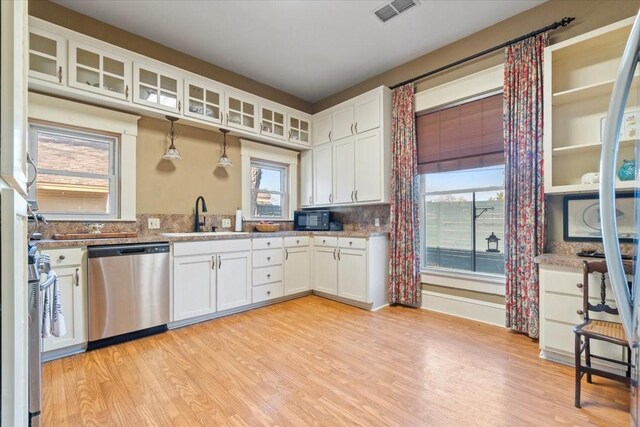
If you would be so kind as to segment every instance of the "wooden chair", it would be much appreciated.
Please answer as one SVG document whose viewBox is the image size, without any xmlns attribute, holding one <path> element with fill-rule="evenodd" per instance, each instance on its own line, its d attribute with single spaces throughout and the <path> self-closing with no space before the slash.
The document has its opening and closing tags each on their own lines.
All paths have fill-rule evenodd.
<svg viewBox="0 0 640 427">
<path fill-rule="evenodd" d="M 584 316 L 584 322 L 574 327 L 575 339 L 575 406 L 580 408 L 581 378 L 586 374 L 588 383 L 592 383 L 592 375 L 595 375 L 622 382 L 629 385 L 631 373 L 631 351 L 621 323 L 590 319 L 589 312 L 606 313 L 613 315 L 619 315 L 618 310 L 606 304 L 606 296 L 605 275 L 607 271 L 606 261 L 589 262 L 583 261 L 583 283 L 576 286 L 583 288 L 583 309 L 577 312 Z M 627 349 L 627 362 L 620 361 L 605 357 L 592 354 L 590 346 L 592 339 L 599 340 L 619 345 Z M 589 274 L 594 273 L 601 273 L 600 288 L 600 302 L 596 306 L 589 301 Z M 591 358 L 606 361 L 626 366 L 626 376 L 591 367 Z M 625 274 L 632 275 L 632 265 L 624 263 Z M 582 356 L 583 352 L 585 356 L 585 365 L 582 364 Z"/>
</svg>

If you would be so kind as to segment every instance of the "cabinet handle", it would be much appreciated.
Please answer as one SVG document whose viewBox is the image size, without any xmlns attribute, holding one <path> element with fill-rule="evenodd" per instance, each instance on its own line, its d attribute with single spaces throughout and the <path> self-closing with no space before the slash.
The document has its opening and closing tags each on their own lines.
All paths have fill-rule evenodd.
<svg viewBox="0 0 640 427">
<path fill-rule="evenodd" d="M 126 85 L 125 90 L 125 97 L 128 101 L 129 92 L 129 88 L 128 85 Z"/>
<path fill-rule="evenodd" d="M 270 246 L 271 242 L 268 241 L 267 244 L 267 246 Z"/>
<path fill-rule="evenodd" d="M 218 258 L 218 267 L 220 270 L 222 263 L 222 259 L 220 255 Z"/>
<path fill-rule="evenodd" d="M 289 256 L 288 252 L 288 249 L 285 249 L 285 261 L 288 260 L 288 254 Z"/>
<path fill-rule="evenodd" d="M 269 296 L 271 292 L 272 291 L 267 291 L 267 295 Z"/>
<path fill-rule="evenodd" d="M 58 79 L 59 83 L 62 83 L 62 66 L 59 66 L 58 69 Z"/>
<path fill-rule="evenodd" d="M 301 242 L 298 240 L 296 240 L 296 244 L 299 244 Z"/>
<path fill-rule="evenodd" d="M 353 203 L 354 200 L 354 191 L 352 190 L 351 195 L 351 199 Z"/>
<path fill-rule="evenodd" d="M 355 124 L 355 133 L 357 134 L 358 133 L 357 126 L 357 121 Z"/>
<path fill-rule="evenodd" d="M 340 257 L 341 250 L 339 248 L 337 252 L 337 256 L 338 262 L 341 258 Z"/>
<path fill-rule="evenodd" d="M 582 283 L 578 283 L 577 285 L 576 283 L 577 288 L 583 288 L 583 284 Z"/>
<path fill-rule="evenodd" d="M 329 141 L 333 140 L 332 139 L 332 131 L 329 131 L 329 136 L 328 134 L 329 138 Z"/>
<path fill-rule="evenodd" d="M 64 260 L 66 258 L 65 255 L 60 255 L 59 258 L 59 260 Z"/>
<path fill-rule="evenodd" d="M 35 182 L 36 182 L 38 174 L 38 169 L 35 163 L 28 152 L 27 151 L 26 158 L 26 163 L 33 167 L 34 171 L 34 175 L 32 179 L 28 181 L 26 185 L 27 193 L 29 193 L 30 189 Z"/>
<path fill-rule="evenodd" d="M 353 242 L 351 241 L 349 241 L 349 245 L 352 246 Z"/>
<path fill-rule="evenodd" d="M 181 109 L 181 101 L 178 101 L 178 110 L 180 113 Z"/>
<path fill-rule="evenodd" d="M 354 125 L 352 122 L 351 127 L 351 133 L 353 136 L 354 132 Z"/>
<path fill-rule="evenodd" d="M 329 198 L 329 202 L 332 203 L 333 203 L 333 200 L 332 195 L 330 192 Z"/>
<path fill-rule="evenodd" d="M 212 270 L 215 270 L 216 264 L 216 257 L 214 256 L 212 256 Z"/>
<path fill-rule="evenodd" d="M 270 262 L 271 258 L 272 257 L 267 257 L 267 261 Z"/>
<path fill-rule="evenodd" d="M 226 115 L 225 124 L 227 124 L 228 126 L 229 117 L 228 113 L 226 113 Z"/>
<path fill-rule="evenodd" d="M 75 286 L 78 287 L 79 285 L 79 268 L 76 268 L 75 271 Z"/>
<path fill-rule="evenodd" d="M 355 194 L 354 197 L 355 195 L 355 199 L 356 203 L 358 200 L 358 196 L 357 198 L 358 194 L 358 190 L 355 190 Z"/>
<path fill-rule="evenodd" d="M 291 140 L 291 133 L 290 129 L 288 133 L 289 137 L 289 140 Z"/>
<path fill-rule="evenodd" d="M 309 199 L 309 203 L 311 206 L 312 202 L 312 196 L 310 196 Z"/>
<path fill-rule="evenodd" d="M 270 279 L 271 275 L 272 274 L 267 274 L 267 278 Z"/>
<path fill-rule="evenodd" d="M 333 257 L 335 261 L 336 259 L 336 249 L 334 249 L 333 253 Z"/>
<path fill-rule="evenodd" d="M 579 315 L 583 315 L 584 314 L 583 310 L 579 310 L 581 309 L 577 310 L 577 314 Z"/>
<path fill-rule="evenodd" d="M 321 241 L 324 243 L 322 244 L 326 244 L 326 240 Z"/>
</svg>

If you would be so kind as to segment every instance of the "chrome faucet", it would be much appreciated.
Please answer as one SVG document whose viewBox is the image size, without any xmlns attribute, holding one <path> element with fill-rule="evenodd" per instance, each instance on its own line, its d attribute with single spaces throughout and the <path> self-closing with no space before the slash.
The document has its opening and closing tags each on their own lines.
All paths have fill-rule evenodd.
<svg viewBox="0 0 640 427">
<path fill-rule="evenodd" d="M 204 213 L 208 212 L 205 200 L 202 196 L 200 196 L 196 199 L 195 206 L 195 232 L 201 232 L 203 227 L 205 226 L 205 221 L 200 221 L 200 213 L 198 207 L 198 202 L 202 200 L 202 213 Z"/>
</svg>

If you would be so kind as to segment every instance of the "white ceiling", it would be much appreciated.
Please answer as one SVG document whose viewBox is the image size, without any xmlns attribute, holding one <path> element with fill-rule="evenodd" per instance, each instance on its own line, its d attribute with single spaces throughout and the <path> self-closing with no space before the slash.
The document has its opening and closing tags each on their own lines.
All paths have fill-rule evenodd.
<svg viewBox="0 0 640 427">
<path fill-rule="evenodd" d="M 269 85 L 310 102 L 315 102 L 387 70 L 540 4 L 545 0 L 443 0 L 437 1 L 421 0 L 417 6 L 383 24 L 372 12 L 384 4 L 384 0 L 266 0 L 172 1 L 134 0 L 125 1 L 103 0 L 53 0 L 63 6 Z M 535 28 L 522 28 L 524 33 Z"/>
</svg>

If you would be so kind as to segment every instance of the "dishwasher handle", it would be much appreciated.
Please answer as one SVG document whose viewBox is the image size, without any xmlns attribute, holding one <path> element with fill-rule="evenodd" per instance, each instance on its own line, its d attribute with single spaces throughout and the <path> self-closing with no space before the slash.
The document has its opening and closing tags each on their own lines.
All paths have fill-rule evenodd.
<svg viewBox="0 0 640 427">
<path fill-rule="evenodd" d="M 147 248 L 139 247 L 138 248 L 124 249 L 119 250 L 118 253 L 120 255 L 127 255 L 134 254 L 145 253 Z"/>
</svg>

